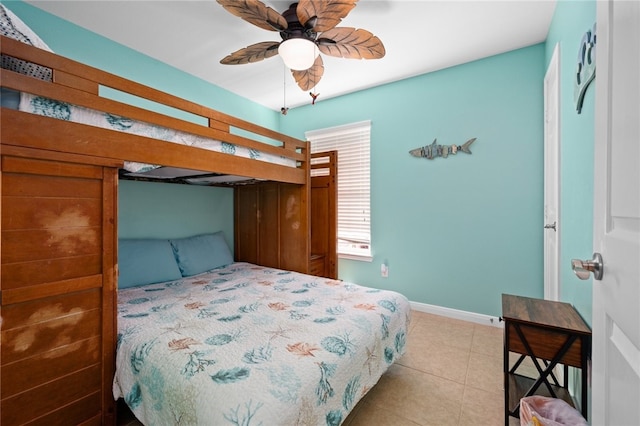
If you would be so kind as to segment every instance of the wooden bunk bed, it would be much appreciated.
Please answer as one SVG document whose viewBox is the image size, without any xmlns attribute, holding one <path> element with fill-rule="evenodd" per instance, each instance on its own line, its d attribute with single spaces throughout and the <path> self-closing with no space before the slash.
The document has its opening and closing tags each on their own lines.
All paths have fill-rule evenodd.
<svg viewBox="0 0 640 426">
<path fill-rule="evenodd" d="M 52 81 L 44 81 L 4 69 L 0 70 L 2 87 L 169 128 L 288 158 L 296 163 L 295 167 L 279 165 L 77 123 L 4 108 L 0 110 L 1 200 L 2 223 L 0 292 L 2 321 L 0 378 L 1 382 L 1 423 L 9 425 L 33 422 L 51 424 L 114 424 L 115 414 L 112 387 L 116 338 L 117 252 L 117 204 L 118 176 L 126 160 L 194 170 L 194 175 L 208 174 L 242 176 L 254 179 L 257 184 L 239 186 L 236 195 L 236 259 L 301 272 L 308 272 L 310 259 L 309 225 L 310 217 L 309 155 L 306 143 L 276 132 L 2 36 L 0 43 L 1 54 L 51 69 Z M 204 118 L 205 126 L 100 96 L 100 87 L 106 87 Z M 263 221 L 255 209 L 245 209 L 248 187 L 259 197 Z M 234 133 L 234 128 L 276 141 L 276 145 L 260 142 Z"/>
</svg>

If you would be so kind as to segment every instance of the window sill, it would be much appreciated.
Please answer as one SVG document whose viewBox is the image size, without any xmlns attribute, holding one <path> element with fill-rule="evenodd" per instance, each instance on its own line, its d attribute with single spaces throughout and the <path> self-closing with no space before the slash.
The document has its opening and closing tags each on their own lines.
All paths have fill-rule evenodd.
<svg viewBox="0 0 640 426">
<path fill-rule="evenodd" d="M 373 257 L 369 255 L 362 255 L 343 253 L 338 253 L 338 258 L 343 259 L 354 260 L 366 262 L 371 262 L 373 261 Z"/>
</svg>

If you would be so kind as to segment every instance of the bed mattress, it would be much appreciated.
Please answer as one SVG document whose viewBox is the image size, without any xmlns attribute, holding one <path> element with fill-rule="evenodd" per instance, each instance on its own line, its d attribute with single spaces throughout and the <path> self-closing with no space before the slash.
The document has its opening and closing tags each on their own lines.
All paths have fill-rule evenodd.
<svg viewBox="0 0 640 426">
<path fill-rule="evenodd" d="M 120 290 L 118 298 L 118 337 L 117 366 L 113 389 L 115 397 L 124 399 L 138 419 L 145 424 L 189 424 L 338 425 L 394 361 L 404 353 L 410 314 L 409 301 L 399 293 L 373 289 L 345 282 L 243 263 L 234 263 L 206 273 L 175 281 Z"/>
</svg>

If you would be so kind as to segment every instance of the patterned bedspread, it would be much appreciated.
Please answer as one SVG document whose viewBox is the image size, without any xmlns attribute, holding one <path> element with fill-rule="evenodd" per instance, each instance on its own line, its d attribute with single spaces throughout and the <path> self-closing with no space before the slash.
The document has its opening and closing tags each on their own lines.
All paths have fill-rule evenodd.
<svg viewBox="0 0 640 426">
<path fill-rule="evenodd" d="M 121 290 L 118 297 L 118 338 L 117 365 L 113 391 L 116 398 L 123 397 L 139 420 L 148 425 L 178 424 L 195 425 L 338 425 L 394 361 L 404 353 L 410 313 L 409 301 L 400 293 L 373 289 L 349 283 L 243 263 L 236 263 L 206 273 L 176 281 Z"/>
</svg>

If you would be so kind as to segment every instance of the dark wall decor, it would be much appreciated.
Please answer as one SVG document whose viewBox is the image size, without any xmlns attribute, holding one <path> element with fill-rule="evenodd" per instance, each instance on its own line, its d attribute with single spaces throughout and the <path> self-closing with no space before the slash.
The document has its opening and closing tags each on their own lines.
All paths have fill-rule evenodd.
<svg viewBox="0 0 640 426">
<path fill-rule="evenodd" d="M 580 115 L 586 90 L 595 77 L 596 67 L 596 25 L 594 22 L 593 31 L 589 30 L 583 35 L 578 52 L 575 84 L 574 89 L 574 100 L 577 112 Z"/>
</svg>

